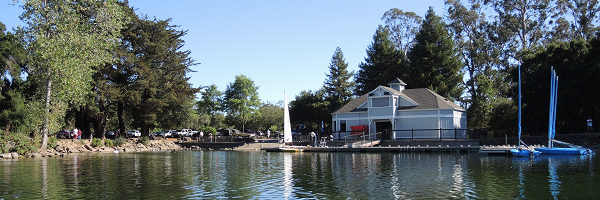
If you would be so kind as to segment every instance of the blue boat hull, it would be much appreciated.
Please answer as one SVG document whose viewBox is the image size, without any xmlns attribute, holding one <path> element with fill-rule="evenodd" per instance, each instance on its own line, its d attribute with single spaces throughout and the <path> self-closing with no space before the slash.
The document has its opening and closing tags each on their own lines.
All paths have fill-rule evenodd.
<svg viewBox="0 0 600 200">
<path fill-rule="evenodd" d="M 515 148 L 516 149 L 511 149 L 511 151 L 510 151 L 513 156 L 520 157 L 537 156 L 539 156 L 541 152 L 539 151 L 534 150 L 533 152 L 530 150 L 525 149 L 521 149 Z"/>
<path fill-rule="evenodd" d="M 591 150 L 586 149 L 568 148 L 558 148 L 556 147 L 552 148 L 543 147 L 539 148 L 535 148 L 536 151 L 539 151 L 544 154 L 555 155 L 582 155 L 592 153 Z"/>
</svg>

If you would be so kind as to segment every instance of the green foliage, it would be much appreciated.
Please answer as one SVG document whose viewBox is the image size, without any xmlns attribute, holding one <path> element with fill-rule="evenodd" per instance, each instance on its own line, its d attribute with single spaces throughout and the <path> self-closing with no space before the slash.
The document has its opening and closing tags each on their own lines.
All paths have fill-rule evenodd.
<svg viewBox="0 0 600 200">
<path fill-rule="evenodd" d="M 85 140 L 81 139 L 83 140 L 79 140 L 79 141 L 81 144 L 82 145 L 86 145 L 86 144 Z"/>
<path fill-rule="evenodd" d="M 48 142 L 48 147 L 51 149 L 53 149 L 57 147 L 58 145 L 58 139 L 55 137 L 49 137 Z"/>
<path fill-rule="evenodd" d="M 246 123 L 250 121 L 254 117 L 259 117 L 261 113 L 257 110 L 261 104 L 260 100 L 258 96 L 258 91 L 259 87 L 254 85 L 254 81 L 244 75 L 239 75 L 235 77 L 235 81 L 227 86 L 225 93 L 224 105 L 228 114 L 226 119 L 229 125 L 237 127 L 244 131 Z"/>
<path fill-rule="evenodd" d="M 416 35 L 414 47 L 408 53 L 408 58 L 411 62 L 410 67 L 407 71 L 411 75 L 401 79 L 413 88 L 428 88 L 442 96 L 452 100 L 458 99 L 463 93 L 462 83 L 463 75 L 460 71 L 463 65 L 451 35 L 441 17 L 437 16 L 431 7 L 430 7 L 423 22 L 418 34 Z"/>
<path fill-rule="evenodd" d="M 114 145 L 112 140 L 108 139 L 107 138 L 104 142 L 104 146 L 109 147 L 113 147 Z"/>
<path fill-rule="evenodd" d="M 337 47 L 332 57 L 331 62 L 329 66 L 329 74 L 326 74 L 326 79 L 323 86 L 328 96 L 340 102 L 342 105 L 348 102 L 351 98 L 353 94 L 355 83 L 351 79 L 354 75 L 354 71 L 349 72 L 347 68 L 349 64 L 345 62 L 341 48 Z"/>
<path fill-rule="evenodd" d="M 263 104 L 259 109 L 259 111 L 261 115 L 252 119 L 250 123 L 250 127 L 255 130 L 264 130 L 269 127 L 275 125 L 279 125 L 283 124 L 283 106 L 282 108 L 283 101 L 282 101 L 277 104 L 273 104 L 268 102 Z"/>
<path fill-rule="evenodd" d="M 150 138 L 146 136 L 143 136 L 138 139 L 138 143 L 140 143 L 144 145 L 144 146 L 148 146 L 150 141 Z"/>
<path fill-rule="evenodd" d="M 595 100 L 600 98 L 600 93 L 595 91 L 600 91 L 600 84 L 597 80 L 600 75 L 600 39 L 596 38 L 589 41 L 577 40 L 569 42 L 561 42 L 549 44 L 546 48 L 541 48 L 523 54 L 525 59 L 522 66 L 522 116 L 524 124 L 548 124 L 550 89 L 550 71 L 553 66 L 559 78 L 557 100 L 557 124 L 559 125 L 563 122 L 585 122 L 587 118 L 591 118 L 595 121 L 600 118 L 600 107 Z M 517 70 L 514 70 L 512 74 L 513 80 L 517 79 Z M 516 87 L 513 91 L 516 98 Z"/>
<path fill-rule="evenodd" d="M 176 26 L 171 24 L 170 18 L 166 20 L 150 19 L 146 17 L 140 18 L 132 14 L 132 20 L 121 32 L 123 36 L 122 44 L 119 52 L 120 56 L 126 58 L 115 64 L 120 70 L 113 77 L 117 83 L 114 87 L 120 87 L 122 99 L 128 106 L 122 109 L 136 119 L 132 125 L 134 127 L 142 127 L 141 133 L 149 132 L 148 128 L 157 123 L 162 127 L 173 127 L 188 126 L 198 121 L 193 109 L 195 94 L 200 89 L 192 87 L 186 74 L 191 71 L 190 67 L 196 64 L 190 56 L 191 52 L 182 50 L 184 42 L 181 38 L 187 34 L 184 30 L 176 30 Z"/>
<path fill-rule="evenodd" d="M 367 93 L 381 85 L 386 86 L 391 81 L 398 78 L 405 80 L 406 76 L 405 72 L 407 64 L 403 57 L 404 53 L 396 49 L 395 44 L 389 39 L 389 30 L 386 28 L 380 25 L 373 37 L 373 41 L 367 49 L 367 56 L 364 62 L 359 63 L 359 70 L 355 75 L 356 88 L 355 89 L 355 94 L 360 96 Z"/>
<path fill-rule="evenodd" d="M 3 153 L 12 152 L 16 152 L 21 155 L 26 155 L 24 154 L 36 152 L 40 145 L 39 139 L 29 137 L 25 134 L 15 133 L 9 133 L 2 130 L 0 136 L 0 151 Z"/>
<path fill-rule="evenodd" d="M 114 140 L 114 145 L 120 147 L 126 143 L 126 139 L 122 136 L 120 136 Z"/>
<path fill-rule="evenodd" d="M 100 138 L 93 138 L 92 141 L 91 145 L 93 146 L 91 147 L 100 147 L 104 144 L 102 144 L 102 139 Z"/>
<path fill-rule="evenodd" d="M 203 130 L 201 131 L 205 134 L 209 133 L 213 133 L 213 134 L 217 132 L 216 129 L 216 128 L 209 126 L 202 126 L 200 130 Z"/>
<path fill-rule="evenodd" d="M 271 132 L 279 131 L 278 126 L 274 125 L 272 126 L 271 127 L 270 125 L 269 130 L 271 130 Z"/>
<path fill-rule="evenodd" d="M 83 0 L 74 2 L 68 1 L 55 1 L 32 0 L 24 1 L 22 7 L 24 11 L 20 18 L 30 26 L 18 30 L 27 40 L 28 63 L 30 75 L 40 77 L 31 80 L 39 81 L 40 85 L 44 85 L 45 92 L 39 94 L 44 103 L 42 132 L 43 136 L 42 149 L 46 149 L 48 132 L 56 125 L 58 120 L 64 119 L 67 103 L 76 103 L 81 102 L 91 90 L 92 75 L 94 71 L 91 66 L 102 65 L 116 58 L 111 50 L 116 46 L 119 40 L 119 32 L 123 18 L 120 7 L 113 1 L 103 1 Z"/>
<path fill-rule="evenodd" d="M 309 131 L 314 130 L 321 130 L 321 122 L 324 122 L 326 127 L 330 127 L 331 122 L 330 107 L 330 102 L 325 100 L 325 93 L 323 89 L 314 92 L 308 91 L 302 91 L 300 95 L 296 96 L 296 98 L 290 102 L 290 115 L 292 126 L 295 124 L 304 124 Z"/>
<path fill-rule="evenodd" d="M 211 116 L 215 115 L 218 112 L 222 110 L 221 106 L 222 102 L 222 92 L 218 91 L 217 86 L 213 84 L 207 88 L 206 88 L 205 92 L 201 92 L 201 100 L 197 102 L 197 109 L 198 113 L 202 115 L 207 114 Z"/>
</svg>

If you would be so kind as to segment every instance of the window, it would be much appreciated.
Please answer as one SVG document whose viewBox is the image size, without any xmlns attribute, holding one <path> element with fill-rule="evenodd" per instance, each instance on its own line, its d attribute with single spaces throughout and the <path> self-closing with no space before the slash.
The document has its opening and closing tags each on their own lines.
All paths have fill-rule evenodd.
<svg viewBox="0 0 600 200">
<path fill-rule="evenodd" d="M 346 132 L 346 122 L 347 121 L 343 120 L 341 121 L 340 122 L 340 131 L 342 132 Z"/>
<path fill-rule="evenodd" d="M 385 97 L 386 98 L 372 98 L 372 107 L 380 107 L 389 106 L 389 98 Z"/>
</svg>

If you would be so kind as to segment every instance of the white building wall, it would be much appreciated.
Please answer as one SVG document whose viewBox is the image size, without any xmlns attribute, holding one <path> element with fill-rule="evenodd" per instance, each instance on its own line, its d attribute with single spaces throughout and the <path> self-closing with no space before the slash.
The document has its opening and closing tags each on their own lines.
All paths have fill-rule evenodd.
<svg viewBox="0 0 600 200">
<path fill-rule="evenodd" d="M 412 129 L 437 129 L 438 125 L 438 120 L 437 116 L 429 116 L 431 117 L 409 118 L 399 118 L 397 121 L 395 130 L 400 130 L 396 132 L 396 138 L 400 139 L 413 138 L 413 133 L 415 138 L 439 138 L 439 130 L 426 130 L 412 131 Z"/>
</svg>

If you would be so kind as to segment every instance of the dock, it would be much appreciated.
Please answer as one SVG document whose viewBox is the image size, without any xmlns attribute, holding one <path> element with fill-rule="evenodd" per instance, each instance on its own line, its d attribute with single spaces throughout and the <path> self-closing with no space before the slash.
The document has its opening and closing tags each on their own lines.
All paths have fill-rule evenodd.
<svg viewBox="0 0 600 200">
<path fill-rule="evenodd" d="M 293 147 L 299 149 L 303 152 L 478 152 L 480 148 L 479 146 L 415 146 L 409 146 L 382 146 L 362 147 L 360 146 L 347 148 L 349 147 Z M 260 149 L 269 152 L 280 152 L 279 147 L 271 147 L 267 148 L 262 148 Z"/>
</svg>

